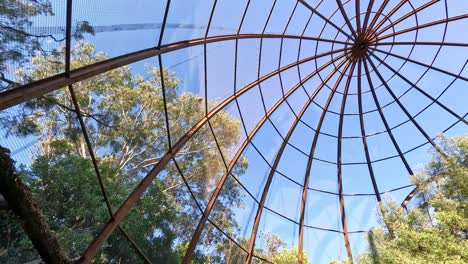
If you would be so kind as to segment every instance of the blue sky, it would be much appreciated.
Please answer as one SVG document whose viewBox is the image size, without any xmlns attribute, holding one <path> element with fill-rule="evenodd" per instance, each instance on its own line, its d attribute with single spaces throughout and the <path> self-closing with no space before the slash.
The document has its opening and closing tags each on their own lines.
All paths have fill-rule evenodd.
<svg viewBox="0 0 468 264">
<path fill-rule="evenodd" d="M 323 107 L 333 85 L 337 79 L 336 74 L 319 93 L 304 115 L 294 131 L 277 168 L 265 206 L 299 222 L 302 187 L 286 178 L 290 178 L 302 184 L 313 134 Z M 329 66 L 286 99 L 290 107 L 283 103 L 258 132 L 243 154 L 250 160 L 247 174 L 237 177 L 258 200 L 277 151 L 293 121 L 310 95 L 334 67 Z M 220 102 L 242 87 L 256 79 L 259 60 L 260 39 L 239 40 L 236 83 L 234 87 L 235 40 L 208 44 L 207 63 L 207 93 L 210 100 Z M 392 143 L 377 111 L 365 76 L 362 81 L 364 119 L 366 134 L 379 133 L 367 138 L 371 161 L 380 160 L 372 164 L 380 192 L 386 191 L 409 184 L 408 174 Z M 352 78 L 343 123 L 342 161 L 343 165 L 343 193 L 348 194 L 374 192 L 365 160 L 358 115 L 357 78 Z M 88 20 L 92 26 L 120 24 L 162 23 L 166 1 L 82 1 L 74 1 L 73 21 Z M 441 95 L 454 78 L 434 71 L 425 72 L 426 68 L 383 54 L 376 51 L 376 55 L 432 96 L 437 97 L 459 115 L 465 116 L 468 91 L 464 80 L 457 80 Z M 308 187 L 337 193 L 336 158 L 338 124 L 342 95 L 338 92 L 332 100 L 324 121 L 318 141 L 313 163 Z M 411 152 L 405 153 L 427 141 L 394 101 L 375 73 L 371 73 L 378 99 L 389 124 L 397 141 L 414 171 L 430 158 L 427 152 L 429 143 Z M 196 1 L 172 0 L 167 23 L 202 26 L 197 29 L 170 27 L 165 30 L 162 44 L 203 37 L 213 1 Z M 190 92 L 204 96 L 204 77 L 203 46 L 195 46 L 162 55 L 163 65 L 173 71 L 181 81 L 180 92 Z M 96 48 L 112 57 L 158 45 L 160 28 L 142 30 L 105 32 L 85 36 L 85 40 L 95 44 Z M 247 92 L 238 99 L 242 114 L 238 110 L 234 101 L 225 110 L 239 118 L 241 114 L 248 134 L 265 114 L 260 95 L 261 88 L 267 108 L 272 106 L 283 94 L 278 74 Z M 307 197 L 306 225 L 341 230 L 338 196 L 310 190 Z M 333 258 L 338 259 L 346 257 L 343 236 L 337 233 L 305 228 L 305 251 L 315 263 L 324 263 Z M 377 224 L 375 196 L 344 196 L 349 231 L 367 230 Z M 299 40 L 284 40 L 280 61 L 279 54 L 281 39 L 263 39 L 260 76 L 297 60 Z M 379 64 L 377 59 L 372 58 L 389 86 L 413 116 L 432 102 L 384 66 Z M 236 33 L 247 1 L 219 0 L 208 36 Z M 259 234 L 266 231 L 278 234 L 290 246 L 297 246 L 298 225 L 265 209 L 260 224 Z M 432 138 L 454 123 L 456 119 L 435 103 L 414 118 Z M 261 33 L 273 1 L 252 1 L 240 33 Z M 457 73 L 467 61 L 466 47 L 443 47 L 433 66 Z M 383 50 L 430 64 L 439 47 L 419 45 L 412 50 L 408 45 L 378 46 Z M 296 1 L 278 1 L 265 32 L 282 34 Z M 284 93 L 299 81 L 298 68 L 302 78 L 332 58 L 328 56 L 280 73 Z M 257 205 L 246 193 L 243 198 L 246 206 L 237 210 L 236 215 L 243 236 L 249 237 Z M 444 28 L 444 24 L 437 26 L 396 36 L 395 41 L 441 41 Z M 311 12 L 300 3 L 285 33 L 300 35 Z M 418 24 L 445 18 L 445 3 L 442 1 L 418 13 Z M 303 40 L 299 59 L 337 48 L 342 46 Z M 64 1 L 52 1 L 56 15 L 52 17 L 35 19 L 35 26 L 64 25 Z M 466 20 L 450 23 L 444 41 L 468 43 L 468 34 L 462 34 Z M 448 8 L 449 17 L 467 13 L 468 1 L 450 1 Z M 365 248 L 365 233 L 349 234 L 354 256 Z M 318 36 L 325 22 L 315 15 L 305 31 L 305 36 Z M 324 1 L 317 9 L 328 18 L 337 8 L 335 1 Z M 157 57 L 130 65 L 136 74 L 145 75 L 144 64 L 157 65 Z M 328 25 L 321 37 L 346 41 L 346 37 Z M 467 133 L 467 127 L 460 123 L 445 133 L 449 136 Z M 395 31 L 414 26 L 417 21 L 412 17 L 397 25 Z M 410 4 L 406 4 L 390 18 L 394 20 L 412 10 Z M 398 201 L 402 201 L 411 188 L 390 193 Z M 348 30 L 338 11 L 330 20 Z M 345 4 L 348 16 L 354 17 L 354 0 Z M 257 247 L 263 248 L 264 242 L 261 238 L 257 240 Z M 368 1 L 361 1 L 361 11 L 366 9 Z M 336 89 L 343 93 L 345 80 Z M 425 1 L 412 1 L 416 8 Z M 383 12 L 387 12 L 393 7 L 392 2 Z M 319 1 L 307 1 L 314 7 Z M 375 1 L 375 11 L 382 1 Z M 467 77 L 468 71 L 465 67 L 462 74 Z M 0 141 L 8 146 L 10 141 Z"/>
</svg>

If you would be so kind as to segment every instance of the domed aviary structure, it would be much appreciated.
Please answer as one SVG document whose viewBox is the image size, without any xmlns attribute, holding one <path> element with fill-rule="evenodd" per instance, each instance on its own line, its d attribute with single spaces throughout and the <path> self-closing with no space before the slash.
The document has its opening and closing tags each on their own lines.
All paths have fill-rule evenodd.
<svg viewBox="0 0 468 264">
<path fill-rule="evenodd" d="M 388 227 L 379 203 L 389 201 L 397 202 L 403 210 L 410 207 L 419 187 L 408 178 L 421 170 L 433 153 L 445 156 L 439 135 L 453 136 L 467 133 L 468 63 L 468 2 L 463 0 L 401 1 L 378 0 L 334 1 L 291 0 L 251 1 L 207 0 L 127 1 L 53 0 L 19 1 L 8 0 L 1 4 L 0 104 L 2 163 L 3 174 L 1 233 L 9 242 L 0 242 L 0 263 L 24 263 L 42 259 L 47 262 L 115 263 L 326 263 L 354 258 L 367 249 L 368 231 L 381 226 L 387 236 L 392 237 L 393 226 Z"/>
</svg>

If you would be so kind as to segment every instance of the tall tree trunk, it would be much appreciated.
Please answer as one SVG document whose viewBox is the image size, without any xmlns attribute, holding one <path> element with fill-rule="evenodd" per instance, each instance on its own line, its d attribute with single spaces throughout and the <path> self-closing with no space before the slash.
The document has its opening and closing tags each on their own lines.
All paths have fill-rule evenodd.
<svg viewBox="0 0 468 264">
<path fill-rule="evenodd" d="M 10 157 L 10 151 L 0 146 L 0 192 L 8 203 L 9 207 L 18 217 L 21 225 L 42 258 L 47 263 L 71 263 L 61 247 L 56 237 L 51 230 L 44 215 L 43 215 L 37 202 L 34 198 L 30 189 L 24 184 L 23 184 L 15 171 L 14 162 Z"/>
</svg>

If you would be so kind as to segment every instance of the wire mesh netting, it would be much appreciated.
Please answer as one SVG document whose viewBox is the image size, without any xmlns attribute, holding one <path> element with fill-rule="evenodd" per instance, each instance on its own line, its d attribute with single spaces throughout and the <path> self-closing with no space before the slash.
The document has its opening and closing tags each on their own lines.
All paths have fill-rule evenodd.
<svg viewBox="0 0 468 264">
<path fill-rule="evenodd" d="M 380 219 L 379 202 L 391 198 L 406 208 L 417 187 L 408 179 L 435 153 L 442 152 L 437 137 L 466 134 L 467 127 L 468 36 L 466 32 L 468 2 L 461 0 L 281 1 L 176 0 L 160 1 L 46 1 L 7 1 L 1 4 L 0 115 L 2 122 L 0 145 L 9 149 L 26 182 L 37 196 L 43 211 L 71 260 L 104 262 L 187 263 L 191 260 L 211 263 L 275 262 L 271 253 L 281 249 L 293 251 L 298 262 L 328 263 L 332 260 L 352 259 L 367 248 L 366 235 L 372 228 L 385 225 Z M 38 254 L 30 244 L 32 251 L 18 260 L 31 261 Z"/>
</svg>

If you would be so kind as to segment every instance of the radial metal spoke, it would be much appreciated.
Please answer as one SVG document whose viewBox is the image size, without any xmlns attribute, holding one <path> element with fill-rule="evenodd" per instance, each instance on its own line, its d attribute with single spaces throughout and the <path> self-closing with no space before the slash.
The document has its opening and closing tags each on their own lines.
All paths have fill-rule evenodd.
<svg viewBox="0 0 468 264">
<path fill-rule="evenodd" d="M 337 178 L 339 197 L 340 209 L 342 226 L 344 234 L 344 240 L 347 253 L 349 260 L 352 260 L 352 254 L 347 226 L 346 217 L 346 213 L 344 203 L 343 191 L 342 174 L 342 161 L 341 163 L 342 155 L 342 141 L 343 125 L 343 121 L 344 113 L 346 105 L 347 95 L 353 74 L 356 65 L 356 61 L 354 61 L 349 73 L 346 83 L 341 106 L 338 130 L 337 153 Z M 343 70 L 342 75 L 345 74 Z"/>
<path fill-rule="evenodd" d="M 302 263 L 304 234 L 304 226 L 305 212 L 309 182 L 311 169 L 316 147 L 320 133 L 321 128 L 326 114 L 330 104 L 335 94 L 336 89 L 341 81 L 335 84 L 335 87 L 330 94 L 324 107 L 316 127 L 310 151 L 305 174 L 304 179 L 303 190 L 302 195 L 299 228 L 298 255 L 298 259 L 299 263 Z M 354 70 L 355 64 L 353 63 L 349 76 L 351 76 Z M 340 76 L 340 80 L 342 79 L 345 71 L 343 71 Z M 338 192 L 339 197 L 343 195 L 342 193 Z M 347 237 L 347 230 L 343 234 Z M 322 83 L 326 85 L 327 81 L 324 81 Z M 346 243 L 346 239 L 344 244 L 349 245 L 349 243 Z M 350 77 L 349 77 L 347 84 L 348 84 Z M 347 247 L 346 247 L 348 252 L 348 245 Z M 346 97 L 344 94 L 344 98 Z M 350 254 L 347 255 L 350 256 Z"/>
<path fill-rule="evenodd" d="M 403 105 L 398 98 L 394 93 L 380 73 L 370 58 L 369 55 L 366 55 L 367 60 L 374 70 L 376 74 L 386 89 L 405 114 L 411 121 L 416 127 L 419 131 L 434 148 L 438 151 L 441 156 L 446 156 L 445 154 L 440 148 L 427 134 L 424 130 L 419 124 L 410 114 L 406 108 Z"/>
<path fill-rule="evenodd" d="M 269 190 L 273 177 L 276 172 L 276 170 L 285 148 L 294 130 L 302 116 L 305 112 L 312 101 L 322 88 L 328 80 L 332 78 L 333 75 L 337 73 L 342 66 L 347 61 L 344 60 L 327 76 L 326 81 L 322 82 L 301 110 L 297 117 L 289 129 L 287 134 L 283 141 L 281 146 L 276 155 L 273 165 L 272 165 L 262 193 L 261 199 L 258 207 L 253 226 L 250 239 L 248 251 L 248 255 L 246 259 L 246 264 L 250 264 L 252 260 L 252 255 L 254 250 L 256 238 L 257 233 L 264 206 Z M 347 70 L 351 63 L 347 62 L 343 71 L 347 71 Z M 339 82 L 341 79 L 339 76 Z"/>
<path fill-rule="evenodd" d="M 269 34 L 232 34 L 228 35 L 213 36 L 206 38 L 200 38 L 172 43 L 161 46 L 138 51 L 113 58 L 72 70 L 68 74 L 62 73 L 40 80 L 0 93 L 0 110 L 4 110 L 13 106 L 41 96 L 45 94 L 78 82 L 98 75 L 116 68 L 159 55 L 177 50 L 207 43 L 220 42 L 238 39 L 275 38 L 281 38 L 300 39 L 316 41 L 321 41 L 333 43 L 346 44 L 345 42 L 335 40 L 293 35 Z"/>
<path fill-rule="evenodd" d="M 379 8 L 377 12 L 374 16 L 371 22 L 368 27 L 371 30 L 373 30 L 374 24 L 376 23 L 383 11 L 387 5 L 389 1 L 390 0 L 384 0 L 384 1 Z M 383 20 L 385 20 L 384 18 Z"/>
<path fill-rule="evenodd" d="M 305 212 L 309 182 L 311 168 L 313 159 L 315 152 L 316 147 L 321 128 L 326 114 L 330 104 L 335 94 L 335 92 L 344 75 L 344 70 L 339 79 L 340 81 L 335 84 L 335 86 L 329 96 L 323 109 L 320 117 L 316 127 L 308 158 L 304 180 L 302 195 L 301 206 L 299 227 L 298 254 L 298 262 L 301 263 L 303 262 L 303 250 L 304 230 L 304 226 Z M 354 70 L 355 64 L 353 62 L 350 72 L 347 85 L 351 77 Z M 324 86 L 329 80 L 321 82 Z M 337 193 L 342 197 L 342 192 Z M 347 236 L 347 228 L 344 235 Z M 344 243 L 348 245 L 350 243 Z M 346 97 L 344 94 L 344 98 Z"/>
<path fill-rule="evenodd" d="M 360 11 L 360 0 L 356 0 L 355 3 L 355 8 L 356 22 L 357 32 L 358 36 L 362 31 L 361 30 Z"/>
<path fill-rule="evenodd" d="M 345 11 L 342 3 L 341 0 L 336 0 L 337 3 L 340 11 L 346 23 L 354 38 L 355 39 L 357 39 L 357 35 L 356 32 L 353 27 L 350 21 L 350 20 L 347 15 L 346 11 Z"/>
<path fill-rule="evenodd" d="M 143 179 L 128 197 L 114 215 L 114 218 L 106 224 L 84 253 L 87 259 L 92 259 L 111 233 L 121 221 L 157 175 L 164 169 L 175 153 L 177 153 L 193 136 L 193 135 L 217 113 L 230 103 L 240 96 L 260 83 L 274 76 L 280 72 L 296 66 L 305 62 L 346 50 L 347 49 L 341 49 L 330 52 L 327 52 L 292 63 L 263 76 L 259 79 L 242 88 L 219 104 L 204 117 L 197 122 L 193 127 L 172 146 L 172 151 L 165 154 L 159 161 Z"/>
<path fill-rule="evenodd" d="M 208 52 L 207 48 L 207 44 L 206 41 L 203 45 L 203 57 L 204 77 L 204 90 L 205 116 L 208 112 L 208 77 L 207 70 L 208 72 L 207 61 L 207 52 Z M 216 7 L 217 3 L 217 0 L 214 0 L 210 14 L 206 30 L 205 31 L 204 39 L 206 40 L 208 37 L 209 32 Z"/>
<path fill-rule="evenodd" d="M 372 80 L 370 76 L 370 72 L 368 68 L 367 64 L 364 59 L 364 61 L 363 62 L 370 90 L 372 94 L 374 101 L 375 104 L 377 108 L 382 121 L 389 136 L 398 154 L 409 174 L 409 175 L 413 175 L 413 171 L 409 165 L 396 140 L 390 128 L 383 112 L 376 94 L 374 86 Z"/>
<path fill-rule="evenodd" d="M 171 152 L 172 151 L 171 132 L 170 133 L 169 117 L 167 108 L 167 104 L 165 86 L 164 75 L 162 61 L 162 54 L 159 54 L 158 57 L 159 70 L 161 82 L 161 88 L 162 92 L 164 109 L 165 121 L 169 151 Z M 161 29 L 158 43 L 158 47 L 160 47 L 164 36 L 165 23 L 166 24 L 169 11 L 169 9 L 171 1 L 167 0 L 166 6 Z"/>
<path fill-rule="evenodd" d="M 366 131 L 365 130 L 364 119 L 362 105 L 362 62 L 360 59 L 358 67 L 358 78 L 357 82 L 358 96 L 358 107 L 362 140 L 368 169 L 369 173 L 372 183 L 375 195 L 378 202 L 379 203 L 383 202 L 382 201 L 374 173 L 371 160 L 367 143 Z M 393 237 L 393 230 L 389 227 L 388 223 L 384 219 L 384 222 L 391 237 Z M 384 218 L 384 213 L 382 207 L 379 207 L 382 215 Z"/>
<path fill-rule="evenodd" d="M 376 42 L 385 39 L 402 34 L 417 30 L 424 28 L 433 26 L 441 24 L 455 21 L 468 18 L 468 14 L 464 14 L 466 15 L 461 15 L 444 19 L 439 20 L 419 25 L 405 29 L 379 37 L 373 42 Z"/>
<path fill-rule="evenodd" d="M 90 140 L 86 125 L 83 118 L 81 109 L 72 84 L 68 84 L 68 89 L 80 126 L 81 132 L 83 135 L 86 147 L 88 151 L 99 186 L 102 195 L 108 212 L 111 219 L 113 216 L 113 210 L 104 184 L 102 175 L 101 175 L 97 159 Z M 69 77 L 71 66 L 71 39 L 72 17 L 72 7 L 73 5 L 72 0 L 67 0 L 66 24 L 65 51 L 65 62 L 64 60 L 65 68 L 65 75 Z M 118 224 L 118 228 L 140 258 L 146 263 L 152 263 L 142 250 L 134 241 L 126 231 Z"/>
<path fill-rule="evenodd" d="M 415 83 L 412 82 L 401 74 L 396 70 L 390 66 L 385 62 L 372 53 L 371 52 L 371 56 L 372 56 L 389 69 L 395 74 L 407 83 L 429 99 L 434 103 L 435 103 L 441 107 L 452 115 L 459 120 L 466 124 L 468 124 L 466 120 L 465 120 L 459 115 L 440 102 L 435 98 L 430 95 L 422 89 L 418 87 Z"/>
<path fill-rule="evenodd" d="M 260 38 L 260 46 L 258 59 L 257 72 L 257 78 L 261 78 L 261 66 L 263 51 L 263 38 Z M 275 8 L 277 1 L 278 0 L 274 0 L 268 16 L 262 31 L 262 34 L 264 34 L 267 28 L 273 12 Z M 260 95 L 262 103 L 265 113 L 267 113 L 267 111 L 263 94 L 261 91 L 261 83 L 257 86 L 259 87 Z M 303 39 L 299 39 L 299 43 L 301 43 Z M 297 61 L 301 60 L 298 56 Z M 298 79 L 302 79 L 300 75 Z M 304 26 L 307 27 L 307 26 L 308 25 Z"/>
<path fill-rule="evenodd" d="M 320 67 L 315 71 L 310 74 L 303 79 L 293 87 L 282 97 L 274 104 L 266 114 L 257 124 L 249 134 L 237 151 L 219 182 L 210 199 L 193 235 L 190 243 L 186 252 L 184 259 L 184 263 L 190 260 L 192 255 L 199 240 L 202 231 L 208 219 L 212 209 L 227 179 L 231 173 L 237 162 L 248 145 L 254 137 L 258 131 L 276 110 L 289 96 L 306 82 L 318 73 L 332 64 L 345 56 L 344 53 L 336 58 L 328 62 Z"/>
<path fill-rule="evenodd" d="M 416 41 L 412 42 L 406 41 L 398 41 L 396 42 L 382 42 L 372 43 L 371 46 L 378 46 L 391 45 L 389 46 L 396 45 L 425 45 L 444 46 L 453 46 L 468 47 L 468 43 L 464 43 L 444 42 L 432 42 L 422 41 L 424 42 Z"/>
<path fill-rule="evenodd" d="M 321 18 L 340 32 L 344 35 L 353 40 L 355 40 L 352 36 L 347 33 L 335 24 L 329 19 L 327 18 L 319 12 L 314 8 L 307 3 L 306 1 L 302 0 L 296 0 L 298 1 L 311 11 L 316 14 Z"/>
<path fill-rule="evenodd" d="M 370 17 L 372 10 L 374 2 L 374 0 L 370 0 L 368 4 L 367 10 L 365 14 L 364 20 L 362 28 L 362 32 L 366 32 L 368 23 L 368 21 Z"/>
<path fill-rule="evenodd" d="M 401 204 L 400 206 L 400 210 L 406 209 L 406 206 L 414 197 L 419 189 L 420 186 L 415 186 L 411 192 L 409 193 Z M 447 132 L 449 130 L 459 122 L 460 121 L 457 121 L 443 131 L 441 132 L 443 133 Z M 465 118 L 468 116 L 468 112 L 467 114 L 465 114 L 463 118 Z M 439 177 L 443 175 L 441 175 L 436 175 L 436 177 Z"/>
<path fill-rule="evenodd" d="M 418 65 L 423 66 L 432 70 L 440 72 L 459 79 L 466 81 L 468 81 L 468 78 L 463 76 L 460 75 L 462 74 L 456 74 L 442 69 L 431 65 L 427 64 L 414 60 L 389 52 L 385 51 L 375 48 L 370 48 L 374 51 L 380 52 L 398 58 L 402 60 L 411 62 Z"/>
<path fill-rule="evenodd" d="M 385 23 L 386 19 L 383 19 L 375 26 L 374 31 L 377 31 L 376 35 L 379 35 L 398 24 L 410 17 L 427 8 L 431 6 L 436 3 L 440 2 L 440 0 L 434 0 L 422 5 L 419 7 L 399 18 L 383 28 L 384 29 L 379 30 L 381 26 Z"/>
<path fill-rule="evenodd" d="M 407 0 L 401 0 L 396 6 L 385 15 L 388 19 L 389 18 L 397 11 L 407 2 L 409 1 Z M 384 19 L 380 22 L 384 21 L 383 22 L 385 21 Z M 375 28 L 378 29 L 378 27 Z"/>
<path fill-rule="evenodd" d="M 294 7 L 285 26 L 283 30 L 283 34 L 285 34 L 291 21 L 299 3 L 300 2 L 296 2 Z M 278 68 L 280 68 L 282 59 L 283 49 L 284 39 L 281 39 L 280 44 L 278 60 Z M 284 88 L 283 84 L 282 77 L 281 73 L 278 74 L 281 90 L 284 97 Z M 302 39 L 298 40 L 301 41 L 301 40 Z M 260 63 L 259 64 L 260 66 Z M 239 111 L 240 113 L 240 110 Z"/>
</svg>

